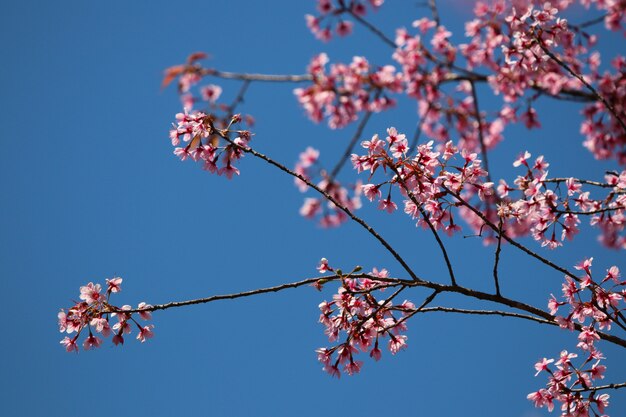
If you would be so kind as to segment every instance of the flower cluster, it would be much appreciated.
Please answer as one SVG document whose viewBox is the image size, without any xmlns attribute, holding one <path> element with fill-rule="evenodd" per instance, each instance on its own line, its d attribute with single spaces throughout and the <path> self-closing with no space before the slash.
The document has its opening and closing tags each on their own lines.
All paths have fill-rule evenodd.
<svg viewBox="0 0 626 417">
<path fill-rule="evenodd" d="M 610 189 L 609 193 L 601 199 L 592 198 L 590 192 L 584 189 L 582 183 L 575 178 L 559 179 L 548 178 L 548 163 L 541 155 L 532 162 L 530 153 L 525 152 L 512 165 L 526 170 L 525 175 L 517 177 L 512 186 L 502 179 L 497 188 L 499 200 L 498 211 L 503 219 L 507 219 L 507 233 L 511 236 L 517 236 L 529 233 L 544 246 L 551 248 L 561 246 L 563 241 L 572 239 L 579 231 L 580 216 L 589 216 L 591 225 L 599 227 L 601 231 L 600 241 L 609 248 L 626 249 L 626 237 L 621 234 L 626 226 L 626 172 L 605 174 L 605 183 L 584 181 L 602 189 Z"/>
<path fill-rule="evenodd" d="M 130 305 L 119 307 L 112 305 L 109 301 L 111 294 L 121 292 L 122 278 L 116 277 L 105 281 L 107 286 L 105 293 L 102 293 L 102 286 L 91 282 L 84 286 L 80 287 L 80 301 L 66 311 L 62 309 L 58 314 L 58 320 L 60 332 L 70 334 L 77 333 L 72 336 L 67 336 L 60 342 L 65 348 L 67 352 L 78 351 L 78 340 L 81 334 L 88 333 L 82 344 L 85 350 L 101 347 L 102 339 L 97 334 L 107 338 L 113 333 L 112 341 L 115 345 L 124 344 L 124 336 L 131 333 L 133 325 L 137 326 L 138 333 L 136 337 L 142 344 L 145 340 L 153 337 L 153 325 L 142 325 L 132 316 L 136 311 L 143 320 L 151 320 L 151 306 L 142 301 L 134 311 Z M 114 325 L 109 324 L 112 319 L 117 320 Z"/>
<path fill-rule="evenodd" d="M 426 217 L 436 230 L 442 229 L 449 234 L 461 230 L 454 219 L 452 209 L 457 206 L 459 200 L 467 201 L 476 194 L 482 201 L 493 195 L 493 183 L 486 180 L 486 174 L 476 153 L 470 153 L 464 150 L 460 151 L 449 141 L 436 152 L 433 141 L 417 146 L 415 150 L 409 149 L 406 135 L 398 132 L 394 127 L 387 128 L 387 137 L 383 140 L 376 133 L 370 140 L 362 142 L 362 147 L 368 151 L 364 155 L 353 154 L 351 158 L 354 167 L 358 172 L 369 171 L 371 179 L 376 171 L 380 169 L 386 173 L 390 172 L 391 178 L 379 183 L 370 183 L 363 185 L 363 194 L 371 201 L 378 200 L 378 208 L 391 213 L 397 210 L 397 205 L 392 199 L 392 191 L 395 187 L 404 198 L 404 211 L 414 219 L 419 218 L 417 225 L 427 226 Z M 381 190 L 386 187 L 387 192 L 384 198 Z"/>
<path fill-rule="evenodd" d="M 576 269 L 584 272 L 584 276 L 575 278 L 567 276 L 563 288 L 563 302 L 552 296 L 548 304 L 551 314 L 556 315 L 558 310 L 566 306 L 569 310 L 567 316 L 556 316 L 556 320 L 563 328 L 574 329 L 577 321 L 580 329 L 577 346 L 583 353 L 578 367 L 571 361 L 579 355 L 562 351 L 558 360 L 544 358 L 535 365 L 536 375 L 544 372 L 548 374 L 547 388 L 528 394 L 528 399 L 534 402 L 537 407 L 547 407 L 551 412 L 556 401 L 561 403 L 562 416 L 580 416 L 601 415 L 608 404 L 609 394 L 598 394 L 593 382 L 604 378 L 605 366 L 599 363 L 604 357 L 595 344 L 600 338 L 597 329 L 609 330 L 613 323 L 623 327 L 626 323 L 623 313 L 626 309 L 624 298 L 626 294 L 626 281 L 620 281 L 620 270 L 615 266 L 608 269 L 602 280 L 598 282 L 593 279 L 591 269 L 593 258 L 588 258 L 576 265 Z"/>
<path fill-rule="evenodd" d="M 403 334 L 407 329 L 405 321 L 416 309 L 414 304 L 406 300 L 400 304 L 393 304 L 393 296 L 384 299 L 381 293 L 392 285 L 384 281 L 389 276 L 386 269 L 379 271 L 375 268 L 368 274 L 372 278 L 350 278 L 350 274 L 342 277 L 340 269 L 335 272 L 340 277 L 342 284 L 331 301 L 324 301 L 319 306 L 321 312 L 319 320 L 325 327 L 325 333 L 331 342 L 338 341 L 341 334 L 345 334 L 345 341 L 330 348 L 325 347 L 317 349 L 318 359 L 324 366 L 324 370 L 332 376 L 340 377 L 341 370 L 350 375 L 360 372 L 363 362 L 355 358 L 359 352 L 369 352 L 369 356 L 378 361 L 382 356 L 381 344 L 383 339 L 388 338 L 387 348 L 394 355 L 407 347 L 407 336 Z M 327 259 L 322 259 L 318 271 L 336 271 L 328 263 Z"/>
<path fill-rule="evenodd" d="M 328 117 L 328 124 L 331 129 L 341 128 L 356 120 L 359 112 L 364 111 L 380 112 L 395 105 L 395 100 L 387 96 L 384 92 L 402 92 L 400 77 L 394 66 L 388 65 L 374 70 L 364 57 L 354 57 L 350 64 L 335 63 L 330 65 L 330 70 L 326 72 L 326 65 L 329 61 L 326 54 L 322 53 L 313 58 L 308 68 L 308 73 L 313 77 L 313 84 L 305 88 L 298 88 L 293 91 L 300 104 L 305 110 L 310 119 L 317 123 Z"/>
<path fill-rule="evenodd" d="M 315 16 L 308 14 L 305 17 L 307 26 L 316 38 L 325 42 L 329 41 L 332 37 L 333 29 L 335 34 L 339 36 L 346 36 L 352 33 L 353 25 L 351 21 L 342 18 L 345 14 L 349 14 L 353 16 L 366 16 L 368 5 L 375 10 L 383 4 L 385 0 L 371 0 L 367 1 L 357 0 L 350 0 L 349 5 L 343 0 L 338 0 L 336 5 L 330 0 L 317 0 L 317 9 L 319 14 Z"/>
<path fill-rule="evenodd" d="M 244 156 L 244 151 L 251 137 L 251 133 L 246 130 L 230 131 L 231 125 L 241 121 L 241 115 L 234 115 L 226 129 L 217 129 L 211 116 L 199 111 L 192 113 L 180 113 L 176 114 L 177 123 L 170 131 L 170 138 L 173 146 L 175 146 L 174 153 L 182 161 L 189 159 L 196 161 L 202 161 L 204 170 L 219 175 L 223 175 L 230 179 L 235 175 L 239 175 L 239 170 L 234 164 Z M 231 141 L 227 138 L 231 132 L 239 135 Z M 182 139 L 186 146 L 180 146 Z M 227 143 L 220 145 L 221 142 Z"/>
</svg>

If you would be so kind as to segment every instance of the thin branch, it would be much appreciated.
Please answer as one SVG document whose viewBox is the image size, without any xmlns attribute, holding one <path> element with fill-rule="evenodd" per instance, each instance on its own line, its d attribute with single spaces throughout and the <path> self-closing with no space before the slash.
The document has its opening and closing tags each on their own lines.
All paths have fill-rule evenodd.
<svg viewBox="0 0 626 417">
<path fill-rule="evenodd" d="M 420 119 L 416 127 L 416 130 L 413 136 L 411 144 L 409 146 L 409 150 L 411 153 L 415 150 L 417 149 L 417 144 L 419 143 L 419 139 L 423 130 L 423 126 L 429 113 L 431 109 L 431 105 L 430 102 L 424 114 Z"/>
<path fill-rule="evenodd" d="M 537 322 L 542 324 L 546 324 L 554 326 L 558 326 L 558 324 L 553 321 L 535 317 L 530 315 L 497 310 L 474 310 L 439 306 L 437 307 L 424 308 L 421 312 L 427 313 L 428 312 L 435 312 L 454 313 L 474 315 L 497 315 L 505 317 L 511 317 L 523 319 Z"/>
<path fill-rule="evenodd" d="M 164 310 L 172 308 L 181 307 L 190 305 L 203 304 L 215 301 L 227 299 L 233 299 L 280 291 L 291 288 L 295 288 L 316 283 L 321 280 L 332 281 L 340 280 L 338 276 L 323 276 L 321 277 L 310 278 L 295 282 L 282 284 L 280 285 L 248 291 L 236 293 L 220 295 L 216 295 L 203 298 L 154 305 L 151 307 L 142 309 L 126 310 L 114 310 L 110 312 L 131 313 L 136 313 L 150 311 Z"/>
<path fill-rule="evenodd" d="M 242 80 L 245 81 L 278 82 L 292 82 L 296 83 L 305 82 L 313 81 L 313 76 L 309 74 L 292 75 L 288 74 L 258 74 L 238 73 L 221 71 L 214 69 L 206 68 L 201 70 L 201 74 L 207 76 L 213 76 L 218 78 Z"/>
<path fill-rule="evenodd" d="M 604 188 L 615 188 L 615 185 L 613 185 L 596 181 L 582 179 L 578 179 L 574 178 L 574 181 L 581 184 L 591 185 Z M 550 178 L 552 179 L 548 179 L 542 180 L 542 182 L 547 183 L 562 183 L 567 181 L 571 179 L 569 178 Z"/>
<path fill-rule="evenodd" d="M 390 244 L 368 224 L 363 220 L 325 191 L 320 188 L 305 177 L 293 171 L 281 164 L 249 147 L 244 147 L 235 143 L 225 134 L 218 130 L 219 135 L 232 145 L 243 151 L 263 160 L 294 177 L 299 179 L 319 193 L 349 216 L 353 220 L 364 228 L 384 246 L 387 250 L 401 265 L 413 280 L 418 281 L 422 281 L 409 266 L 406 262 Z"/>
<path fill-rule="evenodd" d="M 538 46 L 552 59 L 569 73 L 583 84 L 592 92 L 594 96 L 602 102 L 622 128 L 626 133 L 626 124 L 618 115 L 616 111 L 612 105 L 590 84 L 580 75 L 575 72 L 564 62 L 553 53 L 544 45 L 542 40 L 538 37 L 536 33 L 533 33 L 533 35 L 537 41 Z"/>
<path fill-rule="evenodd" d="M 605 19 L 607 15 L 605 14 L 602 15 L 579 24 L 568 24 L 568 26 L 573 27 L 579 29 L 581 29 L 592 26 L 599 23 L 602 23 Z"/>
<path fill-rule="evenodd" d="M 237 95 L 233 101 L 227 108 L 227 112 L 228 112 L 231 117 L 233 113 L 237 106 L 243 102 L 245 94 L 248 88 L 252 81 L 250 80 L 245 80 L 242 84 L 242 85 Z"/>
<path fill-rule="evenodd" d="M 577 281 L 581 280 L 573 273 L 564 268 L 557 265 L 551 261 L 538 254 L 506 235 L 506 233 L 502 233 L 501 236 L 508 242 L 519 249 L 548 266 L 568 276 Z M 478 210 L 462 198 L 458 193 L 454 192 L 442 184 L 442 187 L 449 193 L 457 199 L 457 201 L 469 209 L 475 214 L 489 227 L 497 233 L 499 228 L 494 224 L 479 210 Z"/>
<path fill-rule="evenodd" d="M 626 382 L 622 383 L 615 383 L 587 388 L 571 389 L 568 391 L 573 392 L 594 392 L 599 390 L 614 389 L 626 388 Z"/>
<path fill-rule="evenodd" d="M 357 142 L 361 137 L 366 126 L 372 114 L 371 110 L 365 111 L 365 113 L 344 153 L 333 169 L 330 175 L 331 179 L 334 179 L 338 174 L 348 159 L 349 159 L 353 149 Z M 382 91 L 379 89 L 375 95 L 375 99 L 379 98 Z"/>
<path fill-rule="evenodd" d="M 385 43 L 389 46 L 395 49 L 397 46 L 394 41 L 389 38 L 381 31 L 373 25 L 364 19 L 360 16 L 354 13 L 350 8 L 345 11 L 352 16 L 356 20 L 378 37 Z"/>
<path fill-rule="evenodd" d="M 503 235 L 502 227 L 503 225 L 502 218 L 500 218 L 498 226 L 498 236 L 497 247 L 495 253 L 495 257 L 493 271 L 494 282 L 497 295 L 501 295 L 500 290 L 498 272 L 499 261 L 500 259 L 501 247 L 502 233 Z"/>
<path fill-rule="evenodd" d="M 440 25 L 440 17 L 438 11 L 437 5 L 436 4 L 436 0 L 428 0 L 428 5 L 431 10 L 433 16 L 433 20 L 435 21 L 437 27 L 441 26 Z"/>
<path fill-rule="evenodd" d="M 624 210 L 624 207 L 618 207 L 610 208 L 606 207 L 608 208 L 596 209 L 598 210 L 584 211 L 560 210 L 556 210 L 553 212 L 560 214 L 564 214 L 585 215 L 591 215 L 614 211 L 619 210 Z"/>
<path fill-rule="evenodd" d="M 452 285 L 457 285 L 456 280 L 451 261 L 447 253 L 445 246 L 438 233 L 431 221 L 428 215 L 424 210 L 412 191 L 408 187 L 395 166 L 391 164 L 389 166 L 393 171 L 402 187 L 406 191 L 409 198 L 418 209 L 424 220 L 427 224 L 437 243 L 443 256 L 450 278 Z"/>
<path fill-rule="evenodd" d="M 474 114 L 478 124 L 478 135 L 484 167 L 487 174 L 487 178 L 488 182 L 492 182 L 490 172 L 487 153 L 483 131 L 483 127 L 482 118 L 481 119 L 479 108 L 475 85 L 473 81 L 470 81 L 470 84 L 473 101 L 474 109 Z"/>
</svg>

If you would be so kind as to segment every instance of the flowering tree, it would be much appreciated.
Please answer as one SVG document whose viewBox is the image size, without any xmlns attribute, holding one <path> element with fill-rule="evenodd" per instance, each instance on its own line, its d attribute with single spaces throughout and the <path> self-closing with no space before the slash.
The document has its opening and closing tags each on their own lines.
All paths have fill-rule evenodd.
<svg viewBox="0 0 626 417">
<path fill-rule="evenodd" d="M 316 14 L 305 17 L 312 34 L 323 41 L 350 35 L 356 25 L 371 31 L 389 51 L 390 62 L 373 65 L 365 57 L 355 56 L 350 63 L 331 63 L 326 53 L 314 56 L 303 75 L 274 75 L 226 72 L 204 65 L 205 53 L 192 53 L 185 63 L 166 69 L 163 87 L 176 81 L 183 105 L 169 136 L 177 158 L 198 162 L 207 172 L 232 179 L 241 174 L 243 156 L 256 158 L 292 177 L 298 190 L 307 194 L 299 213 L 325 227 L 339 227 L 346 222 L 356 222 L 396 260 L 402 272 L 396 277 L 383 268 L 340 265 L 341 254 L 328 254 L 318 263 L 319 276 L 268 288 L 157 305 L 141 303 L 136 307 L 114 303 L 123 281 L 118 277 L 105 280 L 105 288 L 92 282 L 80 288 L 80 301 L 59 313 L 60 331 L 68 333 L 61 342 L 68 352 L 99 347 L 106 336 L 119 346 L 132 331 L 142 343 L 153 336 L 153 324 L 147 324 L 153 311 L 280 291 L 301 286 L 338 288 L 331 300 L 320 302 L 320 320 L 331 345 L 316 350 L 325 371 L 334 376 L 359 373 L 366 354 L 378 362 L 386 349 L 393 355 L 408 347 L 407 326 L 412 316 L 433 311 L 472 315 L 493 315 L 521 319 L 577 332 L 579 344 L 535 364 L 536 374 L 546 376 L 546 386 L 527 396 L 537 406 L 552 410 L 557 404 L 563 416 L 601 416 L 610 402 L 607 391 L 626 387 L 626 382 L 603 382 L 605 369 L 599 345 L 607 342 L 626 349 L 626 284 L 617 265 L 592 271 L 593 254 L 584 254 L 576 266 L 560 265 L 551 260 L 549 250 L 567 250 L 567 241 L 575 238 L 583 221 L 596 228 L 601 244 L 618 251 L 626 250 L 626 113 L 626 60 L 623 56 L 607 57 L 612 65 L 603 67 L 596 44 L 605 31 L 623 32 L 626 2 L 615 0 L 557 0 L 552 3 L 525 0 L 478 2 L 464 28 L 465 42 L 454 44 L 433 0 L 428 0 L 425 16 L 413 21 L 411 29 L 398 28 L 393 39 L 368 21 L 368 14 L 383 6 L 383 0 L 318 0 Z M 257 82 L 298 83 L 293 94 L 311 120 L 337 130 L 353 124 L 357 127 L 334 166 L 323 167 L 319 150 L 305 144 L 293 169 L 252 147 L 254 118 L 237 112 L 250 85 Z M 529 129 L 542 128 L 537 102 L 544 99 L 579 103 L 582 114 L 580 126 L 584 146 L 595 158 L 619 167 L 589 179 L 579 177 L 574 166 L 568 177 L 550 176 L 548 160 L 521 150 L 508 177 L 499 180 L 489 168 L 489 152 L 505 140 L 504 128 L 519 122 Z M 380 210 L 395 214 L 402 203 L 404 213 L 433 238 L 448 276 L 428 280 L 376 229 L 358 213 L 363 200 L 375 203 Z M 546 295 L 547 309 L 526 303 L 500 289 L 500 252 L 508 245 L 540 263 L 563 280 L 561 296 Z M 473 234 L 482 240 L 493 264 L 492 291 L 487 292 L 463 286 L 463 276 L 454 267 L 441 235 L 458 236 Z M 396 106 L 401 95 L 417 103 L 417 120 L 373 134 L 365 134 L 371 116 Z M 440 304 L 439 295 L 452 293 L 499 308 L 467 309 Z M 242 87 L 232 103 L 223 103 L 217 79 L 239 79 Z M 568 12 L 581 5 L 594 14 L 590 20 L 575 24 L 568 21 Z M 499 106 L 491 109 L 480 108 L 477 89 L 497 95 Z M 355 172 L 344 171 L 349 161 Z"/>
</svg>

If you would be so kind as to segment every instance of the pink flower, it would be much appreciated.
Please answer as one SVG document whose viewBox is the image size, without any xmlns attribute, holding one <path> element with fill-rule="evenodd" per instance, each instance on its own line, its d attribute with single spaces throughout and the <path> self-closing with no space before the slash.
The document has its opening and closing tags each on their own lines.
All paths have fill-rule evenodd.
<svg viewBox="0 0 626 417">
<path fill-rule="evenodd" d="M 406 348 L 407 346 L 406 342 L 407 338 L 407 336 L 403 335 L 394 335 L 396 336 L 392 336 L 390 340 L 389 339 L 388 347 L 391 353 L 395 355 L 397 353 L 401 350 Z"/>
<path fill-rule="evenodd" d="M 382 353 L 380 349 L 376 346 L 377 347 L 374 347 L 370 353 L 370 357 L 372 357 L 375 361 L 379 361 L 381 359 L 382 355 Z"/>
<path fill-rule="evenodd" d="M 94 284 L 91 282 L 84 286 L 80 287 L 80 299 L 85 301 L 88 303 L 93 303 L 99 301 L 101 298 L 101 293 L 100 295 L 101 288 L 100 284 Z"/>
<path fill-rule="evenodd" d="M 154 325 L 146 325 L 148 326 L 141 327 L 140 330 L 139 334 L 137 336 L 137 340 L 138 340 L 142 343 L 146 341 L 146 339 L 151 339 L 154 335 L 151 329 L 154 328 Z"/>
<path fill-rule="evenodd" d="M 78 347 L 76 343 L 76 338 L 74 338 L 70 339 L 69 337 L 65 337 L 64 339 L 60 341 L 60 345 L 61 343 L 65 348 L 67 352 L 75 351 L 78 352 Z"/>
<path fill-rule="evenodd" d="M 329 271 L 333 271 L 333 268 L 328 265 L 328 260 L 325 258 L 321 258 L 320 262 L 317 268 L 317 270 L 321 273 L 325 273 Z"/>
<path fill-rule="evenodd" d="M 120 292 L 121 288 L 122 278 L 117 277 L 110 279 L 106 279 L 107 287 L 107 292 L 114 293 Z"/>
<path fill-rule="evenodd" d="M 341 21 L 337 24 L 336 31 L 339 36 L 346 36 L 352 33 L 353 23 L 348 21 Z"/>
<path fill-rule="evenodd" d="M 373 201 L 375 198 L 379 198 L 381 196 L 381 192 L 379 189 L 379 187 L 374 184 L 366 184 L 362 186 L 362 190 L 365 196 L 365 197 L 369 199 L 369 201 Z"/>
<path fill-rule="evenodd" d="M 152 318 L 151 313 L 150 311 L 140 311 L 139 314 L 141 318 L 145 320 L 149 320 Z M 152 305 L 147 304 L 144 302 L 139 303 L 137 310 L 138 309 L 139 310 L 152 308 Z"/>
<path fill-rule="evenodd" d="M 546 371 L 549 369 L 548 366 L 550 363 L 554 362 L 554 359 L 550 359 L 542 358 L 544 359 L 538 362 L 534 365 L 537 371 L 535 375 L 536 377 L 540 372 L 544 371 Z"/>
<path fill-rule="evenodd" d="M 220 86 L 214 85 L 208 85 L 201 88 L 200 91 L 203 99 L 211 103 L 215 103 L 220 96 L 222 92 L 222 88 Z"/>
<path fill-rule="evenodd" d="M 380 200 L 379 203 L 378 208 L 381 210 L 385 210 L 389 213 L 393 213 L 396 209 L 397 211 L 397 206 L 394 202 L 389 199 L 391 198 L 387 198 L 387 199 Z"/>
<path fill-rule="evenodd" d="M 121 334 L 116 334 L 112 339 L 112 341 L 116 346 L 120 344 L 124 345 L 124 339 L 122 334 L 120 333 Z"/>
<path fill-rule="evenodd" d="M 83 346 L 85 350 L 88 350 L 92 348 L 97 348 L 101 345 L 102 341 L 101 339 L 90 334 L 88 338 L 83 342 Z"/>
</svg>

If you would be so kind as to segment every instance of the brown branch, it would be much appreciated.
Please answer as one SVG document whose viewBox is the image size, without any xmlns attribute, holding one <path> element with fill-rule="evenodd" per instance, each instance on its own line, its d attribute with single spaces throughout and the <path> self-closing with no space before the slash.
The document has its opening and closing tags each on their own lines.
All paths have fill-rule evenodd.
<svg viewBox="0 0 626 417">
<path fill-rule="evenodd" d="M 559 58 L 553 53 L 544 45 L 542 40 L 538 37 L 536 33 L 532 33 L 534 37 L 537 41 L 538 46 L 553 60 L 583 84 L 590 90 L 595 97 L 602 102 L 622 128 L 626 133 L 626 124 L 618 115 L 616 111 L 612 105 L 590 84 L 580 75 L 575 72 L 563 61 Z"/>
<path fill-rule="evenodd" d="M 350 9 L 344 10 L 349 14 L 356 20 L 378 37 L 385 43 L 389 46 L 395 49 L 397 46 L 394 41 L 387 37 L 383 32 L 367 21 L 360 16 L 356 14 Z"/>
<path fill-rule="evenodd" d="M 455 285 L 447 285 L 421 280 L 393 278 L 383 278 L 363 273 L 359 274 L 348 274 L 352 278 L 366 278 L 384 283 L 402 285 L 402 287 L 391 296 L 394 297 L 403 289 L 407 287 L 423 287 L 435 290 L 422 305 L 424 306 L 432 301 L 437 294 L 444 292 L 454 293 L 481 300 L 488 301 L 503 305 L 532 314 L 536 319 L 525 317 L 519 314 L 510 312 L 496 313 L 483 313 L 487 314 L 499 314 L 514 317 L 518 317 L 558 326 L 553 315 L 533 306 L 495 294 L 491 294 Z M 153 311 L 198 304 L 202 304 L 225 299 L 233 299 L 280 291 L 291 288 L 295 288 L 314 283 L 324 282 L 339 281 L 340 277 L 332 275 L 330 276 L 321 276 L 290 283 L 238 293 L 219 295 L 184 301 L 159 304 L 143 309 L 121 310 L 110 307 L 105 313 L 124 313 L 128 314 Z M 626 348 L 626 340 L 613 335 L 598 331 L 599 338 Z M 579 331 L 583 328 L 581 324 L 574 323 L 574 328 Z M 467 314 L 481 314 L 468 311 Z M 460 313 L 463 309 L 453 309 Z"/>
<path fill-rule="evenodd" d="M 436 0 L 428 0 L 428 5 L 431 10 L 433 16 L 433 20 L 435 21 L 437 27 L 441 26 L 440 25 L 440 17 L 438 11 L 437 5 L 436 4 Z"/>
<path fill-rule="evenodd" d="M 455 313 L 473 315 L 497 315 L 505 317 L 511 317 L 523 319 L 537 322 L 542 324 L 546 324 L 554 326 L 558 326 L 558 324 L 553 321 L 548 320 L 528 315 L 510 312 L 497 310 L 474 310 L 439 306 L 437 307 L 424 308 L 421 312 L 427 313 L 428 312 L 434 312 Z"/>
<path fill-rule="evenodd" d="M 594 392 L 599 390 L 614 389 L 626 388 L 626 382 L 622 383 L 614 383 L 605 385 L 586 388 L 573 389 L 569 389 L 568 391 L 573 392 Z"/>
<path fill-rule="evenodd" d="M 330 175 L 330 178 L 333 179 L 336 177 L 349 158 L 351 154 L 354 147 L 359 139 L 362 135 L 366 125 L 368 122 L 373 112 L 369 110 L 365 112 L 365 113 L 344 153 L 333 169 Z M 375 95 L 375 99 L 379 98 L 382 91 L 379 89 Z"/>
<path fill-rule="evenodd" d="M 203 304 L 215 301 L 227 299 L 233 299 L 280 291 L 291 288 L 295 288 L 316 283 L 321 280 L 330 281 L 335 281 L 340 279 L 336 276 L 322 276 L 320 277 L 310 278 L 295 282 L 282 284 L 280 285 L 248 291 L 236 293 L 220 295 L 216 295 L 203 298 L 154 305 L 151 307 L 143 309 L 125 310 L 112 310 L 108 312 L 128 313 L 126 314 L 134 313 L 154 311 L 199 304 Z"/>
<path fill-rule="evenodd" d="M 500 290 L 498 273 L 498 269 L 500 257 L 501 250 L 502 230 L 503 223 L 501 217 L 498 226 L 498 236 L 497 247 L 495 253 L 495 257 L 493 271 L 494 282 L 497 295 L 501 295 Z"/>
<path fill-rule="evenodd" d="M 413 280 L 417 281 L 421 280 L 392 246 L 368 224 L 363 220 L 325 191 L 320 188 L 305 177 L 293 171 L 281 164 L 249 147 L 243 147 L 233 142 L 225 133 L 218 130 L 220 136 L 234 146 L 246 153 L 252 154 L 254 156 L 261 159 L 294 177 L 299 179 L 316 191 L 322 195 L 345 213 L 354 221 L 360 225 L 383 245 L 387 250 L 401 265 Z"/>
<path fill-rule="evenodd" d="M 581 280 L 573 273 L 564 268 L 557 265 L 551 261 L 538 254 L 506 235 L 506 231 L 502 231 L 501 236 L 508 242 L 519 249 L 548 266 L 568 276 L 577 281 Z M 463 199 L 458 193 L 454 192 L 442 184 L 441 186 L 451 195 L 455 197 L 461 204 L 471 210 L 475 214 L 489 227 L 498 234 L 498 227 L 494 224 L 480 211 Z"/>
<path fill-rule="evenodd" d="M 214 69 L 207 68 L 201 70 L 201 75 L 208 76 L 213 76 L 218 78 L 242 80 L 245 81 L 278 82 L 292 82 L 296 83 L 305 82 L 313 81 L 313 76 L 310 74 L 293 75 L 287 74 L 279 75 L 281 74 L 268 74 L 238 73 L 221 71 Z"/>
<path fill-rule="evenodd" d="M 444 244 L 434 226 L 430 220 L 428 214 L 424 210 L 412 191 L 408 187 L 395 166 L 392 164 L 388 164 L 393 171 L 398 179 L 398 181 L 407 193 L 410 200 L 415 204 L 434 237 L 439 247 L 444 259 L 450 278 L 452 285 L 457 285 L 455 276 L 451 262 Z"/>
<path fill-rule="evenodd" d="M 240 89 L 237 95 L 230 105 L 227 108 L 227 114 L 228 112 L 231 118 L 237 106 L 243 102 L 245 94 L 249 86 L 252 81 L 250 80 L 244 80 Z"/>
<path fill-rule="evenodd" d="M 488 161 L 487 152 L 484 137 L 482 125 L 483 125 L 482 120 L 480 114 L 477 95 L 475 85 L 473 81 L 470 81 L 471 92 L 473 100 L 474 110 L 474 114 L 478 124 L 478 136 L 480 144 L 481 152 L 484 164 L 485 169 L 487 173 L 487 178 L 488 182 L 492 182 L 490 172 Z"/>
</svg>

